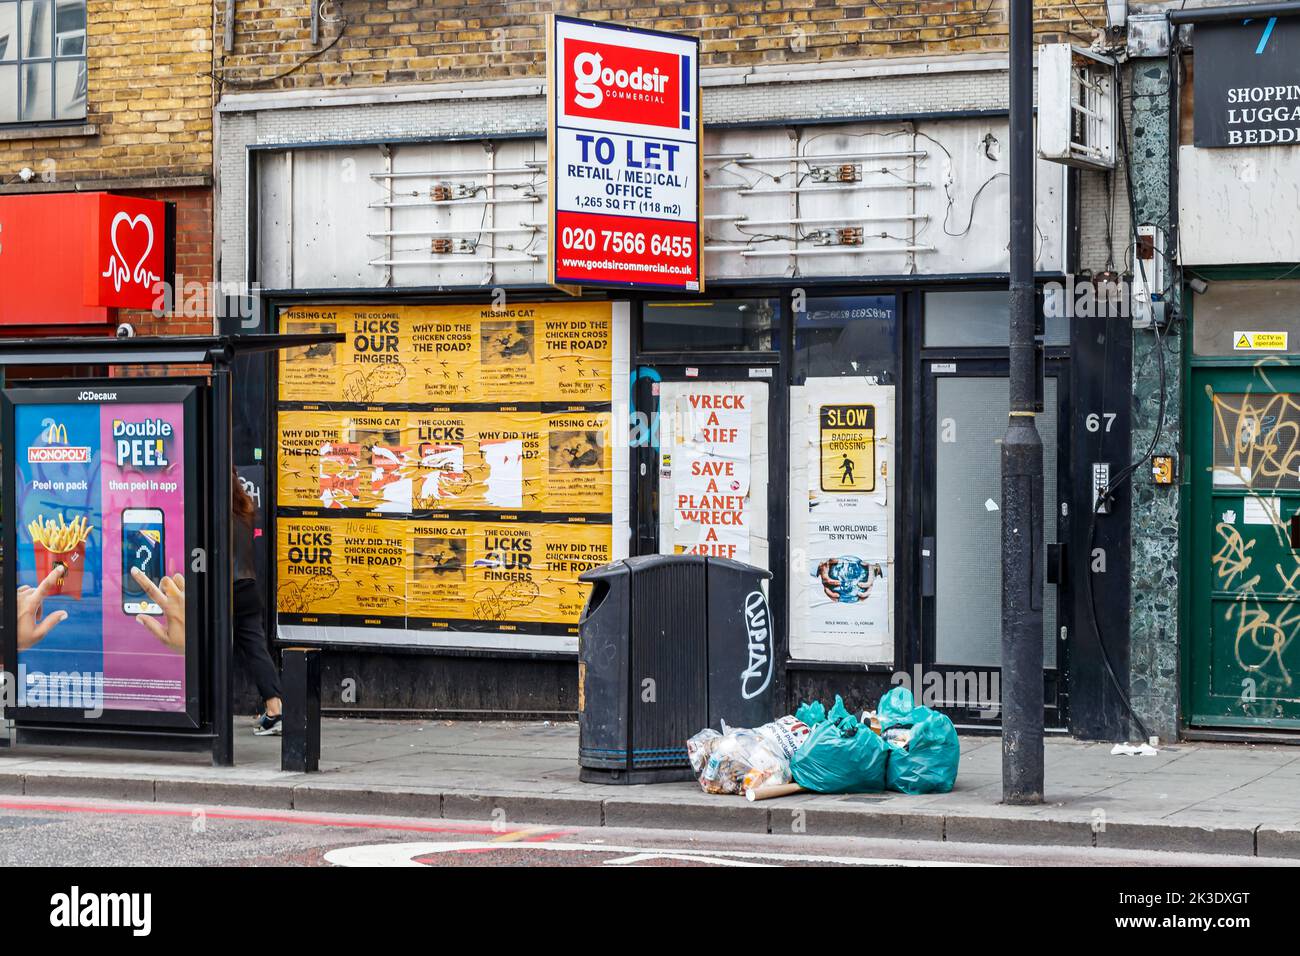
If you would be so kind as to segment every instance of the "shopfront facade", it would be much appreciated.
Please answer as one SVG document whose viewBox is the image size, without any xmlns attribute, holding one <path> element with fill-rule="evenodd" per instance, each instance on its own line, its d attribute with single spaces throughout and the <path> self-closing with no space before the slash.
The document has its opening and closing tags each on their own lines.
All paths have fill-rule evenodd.
<svg viewBox="0 0 1300 956">
<path fill-rule="evenodd" d="M 576 641 L 581 569 L 631 554 L 693 552 L 727 556 L 770 569 L 778 679 L 785 701 L 837 694 L 864 704 L 901 679 L 972 727 L 998 725 L 1000 436 L 1005 427 L 1007 215 L 1005 57 L 984 55 L 704 73 L 704 294 L 565 294 L 546 285 L 544 98 L 539 79 L 342 92 L 294 91 L 226 95 L 219 105 L 221 279 L 259 285 L 264 329 L 333 325 L 351 338 L 336 354 L 254 371 L 266 384 L 246 392 L 240 465 L 265 469 L 268 563 L 276 568 L 279 639 L 325 646 L 327 706 L 340 713 L 566 716 L 577 710 Z M 1047 724 L 1057 731 L 1101 736 L 1120 716 L 1095 688 L 1104 678 L 1097 655 L 1077 646 L 1090 477 L 1080 402 L 1095 386 L 1089 370 L 1111 362 L 1122 384 L 1128 356 L 1064 316 L 1044 319 L 1045 573 Z M 1093 219 L 1080 213 L 1094 189 L 1063 165 L 1038 163 L 1038 272 L 1044 286 L 1075 270 Z M 1128 584 L 1123 547 L 1096 596 L 1104 618 Z M 327 540 L 337 584 L 294 565 Z M 1116 460 L 1122 457 L 1127 420 L 1111 423 Z M 314 579 L 316 603 L 304 610 L 301 581 Z M 536 574 L 512 576 L 522 549 Z M 532 363 L 517 381 L 500 363 Z"/>
<path fill-rule="evenodd" d="M 1300 726 L 1297 706 L 1294 596 L 1300 523 L 1297 517 L 1295 444 L 1296 355 L 1300 350 L 1300 244 L 1295 235 L 1300 195 L 1300 66 L 1300 19 L 1274 7 L 1236 14 L 1211 9 L 1172 14 L 1179 33 L 1171 59 L 1178 71 L 1178 136 L 1169 153 L 1176 190 L 1176 224 L 1185 318 L 1182 397 L 1181 608 L 1182 618 L 1180 720 L 1186 736 L 1214 739 L 1285 739 Z"/>
</svg>

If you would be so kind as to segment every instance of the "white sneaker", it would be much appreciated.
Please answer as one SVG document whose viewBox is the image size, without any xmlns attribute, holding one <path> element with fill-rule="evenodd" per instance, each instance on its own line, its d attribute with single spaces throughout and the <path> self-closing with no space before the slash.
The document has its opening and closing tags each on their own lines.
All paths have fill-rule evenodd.
<svg viewBox="0 0 1300 956">
<path fill-rule="evenodd" d="M 259 720 L 254 730 L 255 736 L 282 735 L 282 715 L 271 716 L 263 715 Z"/>
</svg>

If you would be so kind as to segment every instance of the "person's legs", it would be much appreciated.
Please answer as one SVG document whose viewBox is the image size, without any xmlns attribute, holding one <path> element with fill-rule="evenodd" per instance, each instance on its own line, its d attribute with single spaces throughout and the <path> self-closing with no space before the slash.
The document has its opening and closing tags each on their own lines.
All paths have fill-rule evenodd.
<svg viewBox="0 0 1300 956">
<path fill-rule="evenodd" d="M 237 583 L 235 587 L 234 644 L 235 653 L 249 669 L 259 694 L 265 702 L 266 712 L 270 717 L 280 715 L 282 707 L 278 673 L 267 649 L 263 623 L 261 599 L 255 582 L 246 580 Z"/>
</svg>

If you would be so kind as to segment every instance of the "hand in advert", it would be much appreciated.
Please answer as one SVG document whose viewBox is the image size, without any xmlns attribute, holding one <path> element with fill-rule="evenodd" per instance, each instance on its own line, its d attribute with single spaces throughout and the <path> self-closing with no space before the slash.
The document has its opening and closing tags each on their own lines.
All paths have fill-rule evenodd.
<svg viewBox="0 0 1300 956">
<path fill-rule="evenodd" d="M 138 568 L 132 568 L 131 573 L 134 580 L 164 612 L 166 623 L 165 627 L 156 618 L 142 614 L 135 618 L 166 646 L 174 650 L 184 652 L 186 641 L 185 614 L 185 587 L 183 575 L 179 573 L 161 578 L 161 588 L 157 586 Z"/>
<path fill-rule="evenodd" d="M 43 640 L 54 628 L 68 617 L 67 611 L 56 611 L 41 620 L 43 601 L 55 588 L 67 569 L 60 563 L 36 587 L 22 586 L 17 590 L 17 646 L 20 651 L 31 647 Z"/>
</svg>

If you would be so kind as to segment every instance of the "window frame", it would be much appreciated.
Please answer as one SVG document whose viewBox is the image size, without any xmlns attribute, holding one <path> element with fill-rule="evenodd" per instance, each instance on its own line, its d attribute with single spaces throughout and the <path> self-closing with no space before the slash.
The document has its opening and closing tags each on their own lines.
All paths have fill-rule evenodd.
<svg viewBox="0 0 1300 956">
<path fill-rule="evenodd" d="M 12 91 L 0 86 L 0 98 L 13 93 L 16 120 L 0 122 L 0 130 L 53 127 L 84 124 L 88 116 L 88 16 L 86 0 L 78 0 L 84 25 L 80 33 L 81 53 L 69 55 L 59 52 L 67 38 L 77 36 L 76 32 L 59 32 L 58 25 L 60 4 L 68 5 L 69 0 L 0 0 L 0 8 L 11 4 L 14 12 L 14 32 L 8 36 L 13 42 L 14 56 L 0 60 L 0 69 L 13 68 L 15 81 Z M 40 57 L 25 56 L 23 8 L 25 2 L 45 2 L 48 13 L 48 24 L 42 31 L 47 33 L 47 55 Z M 28 68 L 48 65 L 49 75 L 48 118 L 22 118 Z M 82 110 L 75 116 L 59 117 L 59 66 L 66 63 L 78 63 L 77 88 L 81 90 Z"/>
</svg>

